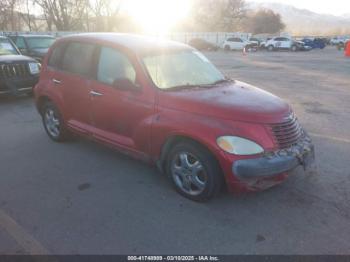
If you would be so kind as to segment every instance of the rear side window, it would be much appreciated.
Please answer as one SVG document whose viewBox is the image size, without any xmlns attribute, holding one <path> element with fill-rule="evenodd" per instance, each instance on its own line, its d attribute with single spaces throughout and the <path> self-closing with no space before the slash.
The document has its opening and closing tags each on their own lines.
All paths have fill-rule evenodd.
<svg viewBox="0 0 350 262">
<path fill-rule="evenodd" d="M 136 72 L 134 68 L 129 60 L 126 55 L 118 51 L 118 50 L 106 47 L 102 47 L 101 50 L 100 59 L 98 67 L 98 71 L 97 76 L 98 81 L 111 85 L 113 84 L 115 80 L 120 79 L 129 79 L 132 83 L 136 83 Z"/>
<path fill-rule="evenodd" d="M 233 42 L 241 42 L 243 41 L 239 38 L 229 38 L 228 41 Z"/>
<path fill-rule="evenodd" d="M 64 49 L 65 45 L 63 44 L 60 45 L 54 48 L 49 59 L 48 64 L 49 66 L 54 68 L 59 69 L 61 64 L 62 57 L 64 53 Z"/>
<path fill-rule="evenodd" d="M 280 37 L 279 38 L 275 38 L 275 41 L 288 41 L 289 39 L 288 38 Z"/>
<path fill-rule="evenodd" d="M 95 45 L 91 44 L 74 42 L 68 44 L 66 48 L 63 56 L 62 65 L 62 70 L 69 72 L 73 74 L 76 74 L 84 76 L 93 76 L 93 58 L 95 49 Z"/>
</svg>

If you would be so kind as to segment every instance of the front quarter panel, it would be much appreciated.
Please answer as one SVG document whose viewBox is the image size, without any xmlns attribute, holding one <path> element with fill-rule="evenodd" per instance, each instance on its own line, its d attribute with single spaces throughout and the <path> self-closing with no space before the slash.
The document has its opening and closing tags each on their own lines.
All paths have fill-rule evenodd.
<svg viewBox="0 0 350 262">
<path fill-rule="evenodd" d="M 162 153 L 163 147 L 169 139 L 176 137 L 184 137 L 198 142 L 207 148 L 214 156 L 218 161 L 224 174 L 226 182 L 230 187 L 239 186 L 239 182 L 232 173 L 232 163 L 237 160 L 257 157 L 257 155 L 251 156 L 237 156 L 226 153 L 217 146 L 216 141 L 219 136 L 232 135 L 243 137 L 254 141 L 261 145 L 265 150 L 274 149 L 274 144 L 264 125 L 241 122 L 237 122 L 188 113 L 186 112 L 162 108 L 157 114 L 154 119 L 151 137 L 152 142 L 151 147 L 152 155 L 156 161 L 162 158 Z"/>
</svg>

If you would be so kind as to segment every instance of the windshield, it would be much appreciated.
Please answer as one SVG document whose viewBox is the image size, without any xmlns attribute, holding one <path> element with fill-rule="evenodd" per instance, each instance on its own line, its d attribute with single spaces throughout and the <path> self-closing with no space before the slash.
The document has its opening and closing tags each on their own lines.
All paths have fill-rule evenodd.
<svg viewBox="0 0 350 262">
<path fill-rule="evenodd" d="M 13 55 L 13 54 L 17 55 L 18 53 L 14 46 L 12 44 L 8 39 L 0 39 L 0 55 Z"/>
<path fill-rule="evenodd" d="M 154 83 L 161 89 L 169 89 L 178 87 L 195 86 L 201 87 L 215 84 L 226 79 L 205 56 L 197 51 L 187 50 L 174 52 L 145 56 L 143 61 Z"/>
<path fill-rule="evenodd" d="M 27 39 L 26 40 L 28 45 L 30 49 L 48 49 L 55 41 L 55 39 L 54 38 L 42 37 L 31 37 Z"/>
</svg>

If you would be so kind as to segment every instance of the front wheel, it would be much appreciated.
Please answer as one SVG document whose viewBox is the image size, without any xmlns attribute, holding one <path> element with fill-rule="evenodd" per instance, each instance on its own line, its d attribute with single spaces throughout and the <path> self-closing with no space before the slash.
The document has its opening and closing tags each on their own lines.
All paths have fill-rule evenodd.
<svg viewBox="0 0 350 262">
<path fill-rule="evenodd" d="M 229 45 L 225 45 L 224 48 L 225 51 L 231 51 L 231 49 Z"/>
<path fill-rule="evenodd" d="M 274 46 L 273 45 L 269 45 L 267 49 L 269 50 L 267 51 L 271 51 L 269 52 L 274 51 Z"/>
<path fill-rule="evenodd" d="M 294 52 L 296 52 L 298 48 L 296 47 L 298 46 L 294 45 L 291 47 L 291 51 Z"/>
<path fill-rule="evenodd" d="M 173 185 L 178 192 L 185 197 L 195 201 L 204 202 L 209 200 L 219 193 L 223 180 L 221 170 L 216 160 L 208 150 L 195 142 L 182 142 L 174 146 L 171 150 L 167 159 L 166 167 L 166 171 Z"/>
</svg>

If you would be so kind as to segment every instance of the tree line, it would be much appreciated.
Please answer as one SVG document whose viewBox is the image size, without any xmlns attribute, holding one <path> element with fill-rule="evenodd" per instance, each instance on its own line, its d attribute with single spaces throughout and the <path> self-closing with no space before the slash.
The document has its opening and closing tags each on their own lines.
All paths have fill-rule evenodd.
<svg viewBox="0 0 350 262">
<path fill-rule="evenodd" d="M 122 11 L 122 6 L 123 0 L 0 0 L 0 31 L 116 31 L 139 32 L 141 28 L 128 14 Z M 285 28 L 280 15 L 270 10 L 263 9 L 259 10 L 250 10 L 244 0 L 193 0 L 192 7 L 187 19 L 177 24 L 173 29 L 174 31 L 201 32 L 223 32 L 244 31 L 256 34 L 263 33 L 277 33 Z"/>
</svg>

